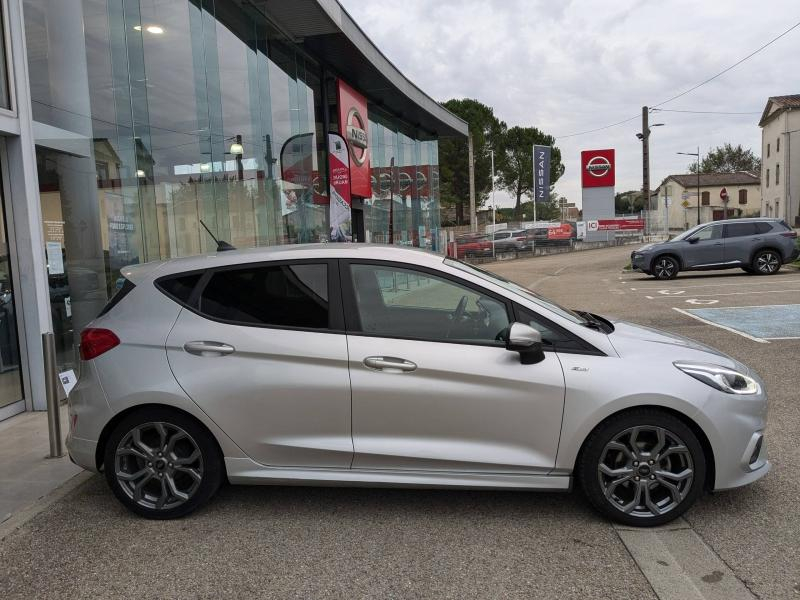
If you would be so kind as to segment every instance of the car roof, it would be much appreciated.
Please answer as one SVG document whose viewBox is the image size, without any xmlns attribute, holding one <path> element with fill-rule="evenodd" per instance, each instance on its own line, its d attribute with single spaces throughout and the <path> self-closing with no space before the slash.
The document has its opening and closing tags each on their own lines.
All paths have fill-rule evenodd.
<svg viewBox="0 0 800 600">
<path fill-rule="evenodd" d="M 741 218 L 722 220 L 718 220 L 707 223 L 708 224 L 727 224 L 732 223 L 755 222 L 780 222 L 783 220 L 779 218 L 757 217 L 750 217 L 748 218 Z"/>
<path fill-rule="evenodd" d="M 271 261 L 316 259 L 358 259 L 381 260 L 433 267 L 440 266 L 445 256 L 421 249 L 409 248 L 380 244 L 342 243 L 321 243 L 319 244 L 291 244 L 235 250 L 214 253 L 132 265 L 123 268 L 120 273 L 135 284 L 150 275 L 157 277 L 172 274 L 226 266 Z"/>
</svg>

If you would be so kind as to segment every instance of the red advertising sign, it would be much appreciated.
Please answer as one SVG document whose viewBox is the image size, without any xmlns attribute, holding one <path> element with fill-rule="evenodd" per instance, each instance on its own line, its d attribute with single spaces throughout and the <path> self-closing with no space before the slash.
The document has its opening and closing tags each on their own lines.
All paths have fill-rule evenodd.
<svg viewBox="0 0 800 600">
<path fill-rule="evenodd" d="M 547 234 L 547 240 L 563 240 L 572 238 L 573 231 L 572 226 L 568 223 L 562 223 L 557 226 L 553 227 L 548 227 Z"/>
<path fill-rule="evenodd" d="M 589 150 L 581 152 L 581 162 L 582 184 L 582 188 L 599 187 L 613 187 L 615 184 L 615 149 L 603 149 L 601 150 Z"/>
<path fill-rule="evenodd" d="M 349 150 L 351 168 L 350 175 L 351 194 L 367 198 L 371 197 L 370 167 L 369 162 L 367 101 L 364 96 L 360 94 L 341 80 L 337 80 L 337 94 L 339 109 L 339 129 L 341 134 L 346 140 Z"/>
<path fill-rule="evenodd" d="M 598 225 L 597 230 L 617 230 L 622 231 L 643 230 L 645 226 L 645 221 L 642 219 L 610 219 L 606 220 L 598 220 Z"/>
<path fill-rule="evenodd" d="M 352 204 L 351 191 L 351 172 L 348 148 L 344 140 L 339 134 L 329 133 L 328 138 L 329 147 L 330 197 L 330 240 L 336 242 L 352 241 L 351 222 L 351 208 Z"/>
</svg>

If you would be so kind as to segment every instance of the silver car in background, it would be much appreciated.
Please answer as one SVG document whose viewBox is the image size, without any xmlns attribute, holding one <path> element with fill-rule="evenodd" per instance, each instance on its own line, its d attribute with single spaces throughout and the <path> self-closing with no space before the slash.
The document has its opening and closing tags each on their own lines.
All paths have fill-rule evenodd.
<svg viewBox="0 0 800 600">
<path fill-rule="evenodd" d="M 81 335 L 81 377 L 69 397 L 69 452 L 72 460 L 88 470 L 103 471 L 115 496 L 132 511 L 149 518 L 183 517 L 210 499 L 222 483 L 432 487 L 568 491 L 576 480 L 593 506 L 608 518 L 632 525 L 659 525 L 682 514 L 704 490 L 734 488 L 757 480 L 770 470 L 764 439 L 767 400 L 763 382 L 748 367 L 711 348 L 659 331 L 564 308 L 518 285 L 461 262 L 417 250 L 368 245 L 330 244 L 254 249 L 133 266 L 123 270 L 124 284 L 102 313 Z"/>
</svg>

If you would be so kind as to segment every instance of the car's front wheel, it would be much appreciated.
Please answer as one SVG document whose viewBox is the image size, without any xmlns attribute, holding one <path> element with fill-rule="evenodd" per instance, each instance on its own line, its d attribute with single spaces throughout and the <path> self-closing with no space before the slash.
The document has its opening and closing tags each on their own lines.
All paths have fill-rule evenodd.
<svg viewBox="0 0 800 600">
<path fill-rule="evenodd" d="M 104 467 L 106 479 L 116 497 L 130 510 L 144 517 L 155 519 L 167 519 L 185 516 L 207 502 L 218 489 L 223 479 L 223 464 L 216 442 L 207 430 L 187 415 L 165 408 L 149 408 L 129 414 L 117 424 L 107 441 L 104 456 Z"/>
<path fill-rule="evenodd" d="M 780 270 L 782 263 L 781 255 L 774 250 L 768 249 L 760 251 L 754 256 L 752 266 L 755 273 L 762 275 L 770 275 L 776 273 Z"/>
<path fill-rule="evenodd" d="M 674 279 L 677 275 L 679 271 L 679 265 L 676 259 L 670 256 L 660 256 L 655 259 L 651 270 L 654 277 L 660 280 L 665 280 Z"/>
<path fill-rule="evenodd" d="M 637 409 L 611 417 L 595 429 L 586 441 L 580 457 L 576 475 L 590 503 L 601 513 L 611 519 L 628 525 L 641 526 L 657 526 L 671 521 L 686 511 L 702 492 L 706 473 L 706 460 L 701 444 L 692 430 L 681 420 L 665 412 L 652 409 Z"/>
</svg>

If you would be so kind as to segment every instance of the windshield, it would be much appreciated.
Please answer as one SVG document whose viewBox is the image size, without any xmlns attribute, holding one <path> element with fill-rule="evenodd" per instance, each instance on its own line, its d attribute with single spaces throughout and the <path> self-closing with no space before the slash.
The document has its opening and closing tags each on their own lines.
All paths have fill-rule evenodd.
<svg viewBox="0 0 800 600">
<path fill-rule="evenodd" d="M 553 312 L 577 324 L 586 324 L 587 320 L 571 310 L 563 307 L 547 299 L 532 291 L 504 278 L 492 273 L 463 262 L 449 258 L 446 258 L 444 262 L 448 265 L 476 276 L 484 280 L 495 284 L 524 297 L 541 307 Z"/>
<path fill-rule="evenodd" d="M 684 240 L 691 236 L 705 226 L 705 224 L 701 224 L 694 227 L 678 235 L 669 241 L 679 241 Z"/>
</svg>

